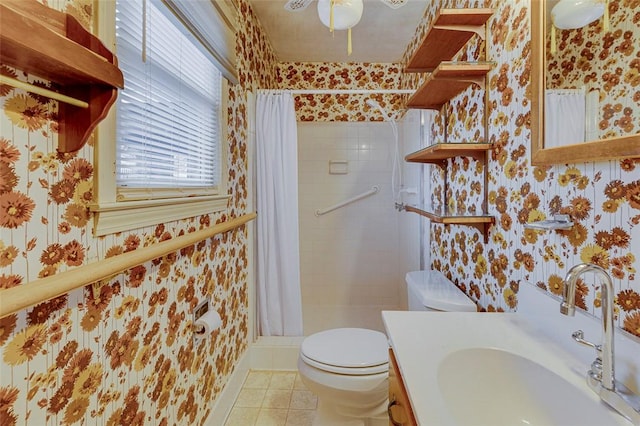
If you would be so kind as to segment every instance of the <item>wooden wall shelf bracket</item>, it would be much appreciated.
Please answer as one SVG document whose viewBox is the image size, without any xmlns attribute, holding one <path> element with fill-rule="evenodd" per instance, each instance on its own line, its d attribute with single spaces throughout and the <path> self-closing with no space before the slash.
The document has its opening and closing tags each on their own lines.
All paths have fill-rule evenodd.
<svg viewBox="0 0 640 426">
<path fill-rule="evenodd" d="M 89 32 L 72 16 L 45 6 L 34 0 L 3 0 L 0 4 L 0 63 L 55 83 L 60 87 L 59 94 L 87 104 L 87 108 L 61 102 L 58 109 L 59 123 L 59 143 L 58 150 L 62 152 L 74 152 L 83 147 L 97 125 L 107 114 L 117 97 L 117 88 L 124 88 L 124 77 L 117 65 L 117 59 L 98 38 Z"/>
<path fill-rule="evenodd" d="M 475 34 L 483 40 L 485 40 L 485 30 L 484 25 L 434 25 L 434 29 L 449 31 L 467 32 L 471 32 Z"/>
</svg>

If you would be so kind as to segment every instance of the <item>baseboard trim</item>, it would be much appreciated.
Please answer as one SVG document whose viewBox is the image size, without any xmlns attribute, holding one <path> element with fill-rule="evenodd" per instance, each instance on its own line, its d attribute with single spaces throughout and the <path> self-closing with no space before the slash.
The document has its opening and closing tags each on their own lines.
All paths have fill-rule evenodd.
<svg viewBox="0 0 640 426">
<path fill-rule="evenodd" d="M 207 426 L 223 426 L 241 390 L 243 384 L 250 370 L 266 370 L 297 371 L 297 360 L 300 347 L 303 337 L 260 337 L 256 342 L 250 345 L 248 349 L 240 358 L 222 391 L 215 402 L 206 423 Z"/>
<path fill-rule="evenodd" d="M 208 418 L 206 424 L 208 426 L 223 426 L 235 402 L 245 380 L 250 368 L 251 350 L 251 346 L 240 358 L 234 370 L 219 396 L 214 403 L 211 413 Z"/>
<path fill-rule="evenodd" d="M 251 357 L 250 368 L 254 370 L 294 371 L 297 371 L 297 361 L 301 343 L 304 337 L 288 337 L 272 336 L 270 337 L 259 337 L 257 341 L 251 346 Z"/>
</svg>

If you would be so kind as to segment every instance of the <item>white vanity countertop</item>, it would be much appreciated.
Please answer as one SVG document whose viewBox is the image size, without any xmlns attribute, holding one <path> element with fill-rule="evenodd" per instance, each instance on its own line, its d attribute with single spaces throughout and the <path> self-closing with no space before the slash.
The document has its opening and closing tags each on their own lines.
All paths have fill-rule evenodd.
<svg viewBox="0 0 640 426">
<path fill-rule="evenodd" d="M 528 316 L 515 314 L 437 312 L 384 311 L 382 315 L 392 349 L 396 358 L 417 420 L 419 425 L 453 425 L 462 424 L 450 412 L 438 384 L 438 367 L 448 354 L 467 348 L 489 348 L 502 349 L 529 359 L 545 367 L 582 391 L 591 405 L 603 404 L 597 395 L 587 387 L 584 376 L 590 365 L 568 352 L 554 341 L 553 337 L 541 334 L 538 323 L 532 323 Z M 616 414 L 611 424 L 630 425 L 623 417 Z M 589 348 L 579 347 L 587 354 L 586 359 L 595 357 Z M 571 340 L 570 335 L 565 338 Z"/>
</svg>

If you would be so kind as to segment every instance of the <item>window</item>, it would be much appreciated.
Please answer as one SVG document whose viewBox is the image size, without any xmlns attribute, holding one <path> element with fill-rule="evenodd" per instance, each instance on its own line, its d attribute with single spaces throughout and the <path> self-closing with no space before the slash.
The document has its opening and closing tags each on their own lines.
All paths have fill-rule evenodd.
<svg viewBox="0 0 640 426">
<path fill-rule="evenodd" d="M 99 25 L 101 39 L 114 43 L 119 65 L 125 77 L 125 89 L 119 92 L 116 108 L 99 128 L 96 158 L 98 202 L 91 208 L 95 212 L 94 234 L 101 235 L 222 210 L 227 204 L 225 178 L 226 154 L 226 81 L 222 74 L 229 76 L 230 61 L 222 62 L 214 44 L 206 41 L 212 36 L 198 31 L 204 24 L 199 19 L 211 20 L 209 14 L 215 14 L 214 2 L 177 2 L 170 0 L 118 0 L 114 2 L 100 2 Z"/>
<path fill-rule="evenodd" d="M 221 104 L 221 73 L 198 41 L 163 4 L 157 1 L 142 2 L 126 0 L 117 0 L 116 5 L 116 36 L 118 59 L 125 78 L 125 89 L 120 92 L 117 104 L 117 136 L 116 177 L 119 199 L 157 198 L 164 196 L 165 190 L 154 196 L 153 188 L 179 188 L 186 192 L 195 188 L 215 190 L 220 180 L 218 164 L 219 126 L 219 112 Z M 139 189 L 143 189 L 145 194 L 139 195 Z"/>
</svg>

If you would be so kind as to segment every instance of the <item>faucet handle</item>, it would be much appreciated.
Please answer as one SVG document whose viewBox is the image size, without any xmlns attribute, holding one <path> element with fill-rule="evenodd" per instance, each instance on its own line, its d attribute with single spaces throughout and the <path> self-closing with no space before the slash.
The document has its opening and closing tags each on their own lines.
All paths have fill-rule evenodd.
<svg viewBox="0 0 640 426">
<path fill-rule="evenodd" d="M 584 338 L 584 333 L 582 330 L 578 330 L 573 333 L 572 332 L 572 337 L 576 342 L 586 346 L 591 347 L 597 351 L 600 354 L 602 350 L 602 346 L 586 340 Z"/>
</svg>

